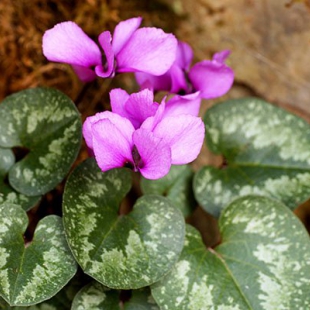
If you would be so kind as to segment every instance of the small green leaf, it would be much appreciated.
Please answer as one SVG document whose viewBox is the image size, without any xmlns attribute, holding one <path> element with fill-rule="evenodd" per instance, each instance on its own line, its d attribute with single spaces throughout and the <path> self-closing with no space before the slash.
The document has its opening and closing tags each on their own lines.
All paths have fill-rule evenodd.
<svg viewBox="0 0 310 310">
<path fill-rule="evenodd" d="M 72 305 L 71 310 L 86 310 L 90 309 L 111 310 L 120 310 L 119 291 L 113 290 L 105 287 L 97 282 L 93 281 L 87 285 L 82 288 L 76 295 L 73 301 Z"/>
<path fill-rule="evenodd" d="M 70 176 L 65 187 L 63 205 L 64 225 L 70 247 L 78 262 L 85 272 L 103 284 L 111 288 L 128 289 L 143 287 L 155 282 L 169 270 L 177 260 L 183 246 L 185 230 L 184 218 L 179 210 L 173 206 L 169 200 L 160 196 L 144 196 L 137 201 L 132 212 L 125 216 L 118 216 L 119 204 L 131 187 L 130 171 L 126 169 L 116 169 L 103 173 L 98 167 L 94 159 L 89 159 L 76 168 Z"/>
<path fill-rule="evenodd" d="M 30 151 L 22 160 L 13 165 L 9 172 L 9 182 L 11 186 L 19 192 L 29 196 L 35 196 L 44 194 L 52 189 L 62 180 L 69 170 L 77 155 L 80 147 L 81 139 L 81 122 L 79 114 L 72 101 L 62 93 L 53 89 L 36 88 L 22 91 L 7 97 L 0 105 L 0 148 L 24 147 Z"/>
<path fill-rule="evenodd" d="M 310 261 L 309 257 L 310 249 L 309 236 L 301 223 L 289 209 L 277 201 L 265 197 L 247 196 L 236 200 L 223 210 L 219 222 L 222 235 L 222 243 L 213 250 L 205 247 L 198 232 L 193 227 L 188 227 L 185 246 L 178 262 L 170 273 L 152 286 L 152 293 L 161 309 L 195 310 L 210 309 L 221 309 L 238 310 L 249 309 L 253 310 L 274 309 L 310 309 Z"/>
<path fill-rule="evenodd" d="M 68 247 L 65 237 L 61 218 L 53 215 L 43 218 L 38 224 L 32 242 L 25 247 L 23 234 L 27 226 L 28 220 L 26 213 L 18 206 L 10 204 L 0 207 L 0 230 L 1 234 L 0 245 L 0 295 L 11 305 L 28 305 L 35 304 L 50 298 L 58 292 L 74 275 L 77 267 Z"/>
<path fill-rule="evenodd" d="M 65 287 L 54 296 L 50 299 L 44 301 L 35 305 L 29 306 L 16 306 L 10 307 L 8 303 L 0 297 L 0 309 L 11 310 L 66 310 L 70 310 L 73 299 L 81 287 L 81 283 L 74 277 Z"/>
<path fill-rule="evenodd" d="M 151 294 L 149 287 L 148 287 L 132 291 L 132 295 L 129 301 L 124 304 L 124 310 L 160 310 L 154 299 Z"/>
<path fill-rule="evenodd" d="M 6 203 L 10 203 L 18 205 L 22 207 L 26 211 L 35 205 L 39 200 L 42 196 L 26 196 L 15 191 L 12 187 L 5 183 L 5 178 L 9 170 L 15 163 L 15 158 L 13 152 L 9 149 L 4 149 L 0 148 L 0 205 Z"/>
<path fill-rule="evenodd" d="M 141 180 L 141 188 L 144 194 L 156 194 L 165 196 L 171 200 L 175 206 L 179 208 L 182 212 L 185 217 L 191 214 L 196 205 L 192 188 L 193 173 L 191 168 L 187 165 L 178 166 L 176 165 L 171 167 L 169 174 L 162 178 L 157 180 L 151 180 L 143 178 Z"/>
<path fill-rule="evenodd" d="M 123 307 L 121 304 L 120 299 L 120 291 L 110 289 L 104 286 L 97 282 L 93 281 L 81 289 L 75 297 L 72 306 L 71 310 L 87 310 L 91 309 L 110 310 L 122 310 L 120 309 L 129 310 L 159 310 L 159 309 L 151 295 L 149 288 L 145 288 L 137 290 L 132 290 L 130 300 L 125 302 Z"/>
<path fill-rule="evenodd" d="M 14 155 L 12 151 L 8 149 L 4 149 L 0 148 L 0 175 L 1 177 L 5 176 L 14 163 L 15 161 Z"/>
<path fill-rule="evenodd" d="M 196 199 L 206 211 L 217 217 L 224 206 L 237 197 L 253 194 L 267 196 L 281 201 L 290 208 L 293 209 L 310 197 L 310 127 L 304 120 L 270 104 L 262 100 L 253 98 L 247 98 L 228 101 L 217 105 L 208 110 L 205 117 L 207 143 L 210 150 L 217 154 L 222 154 L 227 161 L 227 165 L 219 169 L 207 166 L 198 171 L 194 179 L 194 191 Z"/>
</svg>

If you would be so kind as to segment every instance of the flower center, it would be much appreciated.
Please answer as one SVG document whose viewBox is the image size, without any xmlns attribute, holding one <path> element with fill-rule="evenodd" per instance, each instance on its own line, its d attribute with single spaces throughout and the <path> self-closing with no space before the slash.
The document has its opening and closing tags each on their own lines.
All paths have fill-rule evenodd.
<svg viewBox="0 0 310 310">
<path fill-rule="evenodd" d="M 143 164 L 143 162 L 136 146 L 134 145 L 132 152 L 132 155 L 134 163 L 134 171 L 138 171 L 138 168 L 142 168 Z"/>
</svg>

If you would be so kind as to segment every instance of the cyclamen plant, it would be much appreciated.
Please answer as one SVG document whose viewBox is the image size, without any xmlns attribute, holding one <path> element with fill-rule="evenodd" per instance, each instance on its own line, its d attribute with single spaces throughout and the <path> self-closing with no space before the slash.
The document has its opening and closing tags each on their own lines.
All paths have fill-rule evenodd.
<svg viewBox="0 0 310 310">
<path fill-rule="evenodd" d="M 309 237 L 304 227 L 292 210 L 310 197 L 310 127 L 305 121 L 258 98 L 235 99 L 217 104 L 207 111 L 203 122 L 198 116 L 201 100 L 220 97 L 230 89 L 234 78 L 233 70 L 225 64 L 229 51 L 216 52 L 212 60 L 203 60 L 190 67 L 193 56 L 190 46 L 157 28 L 139 28 L 142 20 L 139 16 L 119 23 L 112 34 L 106 30 L 98 36 L 99 45 L 89 38 L 78 25 L 72 22 L 64 22 L 45 32 L 43 39 L 43 53 L 49 60 L 70 64 L 82 82 L 89 82 L 97 77 L 112 78 L 117 74 L 133 71 L 141 91 L 131 94 L 120 88 L 110 90 L 111 111 L 102 111 L 81 122 L 79 111 L 67 96 L 54 89 L 40 88 L 25 90 L 7 97 L 0 105 L 0 283 L 0 309 L 191 309 L 310 309 L 310 248 Z M 66 179 L 62 202 L 62 218 L 57 215 L 49 215 L 40 220 L 31 241 L 23 238 L 29 222 L 26 211 L 34 212 L 42 196 L 53 190 L 66 177 L 80 150 L 82 135 L 88 148 L 89 158 L 74 168 Z M 198 229 L 185 223 L 197 204 L 219 221 L 220 242 L 211 248 L 204 245 Z M 188 164 L 199 156 L 205 135 L 207 145 L 212 152 L 223 155 L 225 162 L 221 168 L 206 166 L 194 173 Z M 131 190 L 133 173 L 140 176 L 141 196 L 131 205 L 126 198 Z M 17 163 L 13 152 L 16 147 L 27 149 L 27 155 Z M 158 103 L 153 100 L 155 91 L 166 91 L 168 96 Z M 124 200 L 131 211 L 122 212 Z"/>
</svg>

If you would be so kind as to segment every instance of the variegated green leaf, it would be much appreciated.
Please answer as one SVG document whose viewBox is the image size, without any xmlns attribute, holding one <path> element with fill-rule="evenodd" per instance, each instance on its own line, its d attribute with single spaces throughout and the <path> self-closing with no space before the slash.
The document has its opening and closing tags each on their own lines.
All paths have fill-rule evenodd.
<svg viewBox="0 0 310 310">
<path fill-rule="evenodd" d="M 72 305 L 71 310 L 86 310 L 90 309 L 95 310 L 120 310 L 120 306 L 119 291 L 115 290 L 105 287 L 99 283 L 94 281 L 90 283 L 81 289 L 76 295 L 73 301 Z"/>
<path fill-rule="evenodd" d="M 64 177 L 69 170 L 79 151 L 81 139 L 81 122 L 79 114 L 76 108 L 70 99 L 59 91 L 51 89 L 36 88 L 22 91 L 14 94 L 6 98 L 0 105 L 0 148 L 24 147 L 30 151 L 25 158 L 13 165 L 9 172 L 9 182 L 11 186 L 19 192 L 29 196 L 35 196 L 44 194 L 55 187 Z"/>
<path fill-rule="evenodd" d="M 15 160 L 13 152 L 9 149 L 6 149 L 0 148 L 0 176 L 2 180 L 12 166 L 14 164 Z"/>
<path fill-rule="evenodd" d="M 223 210 L 219 222 L 222 235 L 222 243 L 214 249 L 206 249 L 198 232 L 193 227 L 188 227 L 184 249 L 177 264 L 168 275 L 152 286 L 152 293 L 161 309 L 195 310 L 214 309 L 241 310 L 245 309 L 258 310 L 285 309 L 310 309 L 310 242 L 308 234 L 301 223 L 289 209 L 280 203 L 269 198 L 256 196 L 247 196 L 236 200 Z"/>
<path fill-rule="evenodd" d="M 131 292 L 130 300 L 125 302 L 122 306 L 120 299 L 120 292 L 116 290 L 110 289 L 104 286 L 97 282 L 91 282 L 79 291 L 75 297 L 72 306 L 71 310 L 118 310 L 124 309 L 125 310 L 159 310 L 159 309 L 150 293 L 149 288 L 138 289 Z"/>
<path fill-rule="evenodd" d="M 160 196 L 144 196 L 137 201 L 132 212 L 124 216 L 118 216 L 118 210 L 121 201 L 131 187 L 130 171 L 124 168 L 111 170 L 104 173 L 100 171 L 94 159 L 89 159 L 76 168 L 70 176 L 65 187 L 63 206 L 64 224 L 69 244 L 73 253 L 83 270 L 98 281 L 111 288 L 129 289 L 143 287 L 155 282 L 169 270 L 177 260 L 183 246 L 185 229 L 184 219 L 180 211 L 172 205 L 168 199 Z"/>
<path fill-rule="evenodd" d="M 10 203 L 15 204 L 21 206 L 24 210 L 28 210 L 36 204 L 39 200 L 41 196 L 26 196 L 15 191 L 10 185 L 6 184 L 5 179 L 9 170 L 15 163 L 15 158 L 13 152 L 9 149 L 4 149 L 0 148 L 0 205 L 6 203 Z"/>
<path fill-rule="evenodd" d="M 81 288 L 81 284 L 78 279 L 77 280 L 75 276 L 65 287 L 54 296 L 50 299 L 44 301 L 35 305 L 27 306 L 15 306 L 11 307 L 5 300 L 0 297 L 0 309 L 5 310 L 70 310 L 71 308 L 72 302 L 75 296 L 80 289 Z"/>
<path fill-rule="evenodd" d="M 30 244 L 24 244 L 23 234 L 27 226 L 28 220 L 26 213 L 18 206 L 12 204 L 8 204 L 4 207 L 0 208 L 0 230 L 1 234 L 0 243 L 0 295 L 11 305 L 28 305 L 35 304 L 50 298 L 63 288 L 68 281 L 72 278 L 76 271 L 76 263 L 70 252 L 65 237 L 61 218 L 53 215 L 45 217 L 39 222 L 35 232 L 33 240 Z"/>
<path fill-rule="evenodd" d="M 194 188 L 195 196 L 204 209 L 217 217 L 225 205 L 237 197 L 252 194 L 265 195 L 279 200 L 292 209 L 310 197 L 310 127 L 304 120 L 270 104 L 262 100 L 253 98 L 248 98 L 228 101 L 217 105 L 207 111 L 205 117 L 207 145 L 215 154 L 222 154 L 227 162 L 227 166 L 218 169 L 213 167 L 203 167 L 196 175 L 194 181 Z"/>
<path fill-rule="evenodd" d="M 175 165 L 171 167 L 169 174 L 164 177 L 160 179 L 156 180 L 151 180 L 142 178 L 141 183 L 141 187 L 142 191 L 146 194 L 157 194 L 165 196 L 171 200 L 175 206 L 179 208 L 182 212 L 185 217 L 191 214 L 196 205 L 193 193 L 192 187 L 193 173 L 191 169 L 188 165 L 184 165 L 180 166 Z"/>
</svg>

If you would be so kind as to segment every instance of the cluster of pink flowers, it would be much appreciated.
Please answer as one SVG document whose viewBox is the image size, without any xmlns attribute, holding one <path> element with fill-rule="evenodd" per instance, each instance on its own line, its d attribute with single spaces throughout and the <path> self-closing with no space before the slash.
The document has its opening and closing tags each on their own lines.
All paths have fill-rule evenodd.
<svg viewBox="0 0 310 310">
<path fill-rule="evenodd" d="M 43 53 L 49 60 L 70 64 L 80 79 L 86 83 L 97 77 L 113 77 L 116 73 L 133 72 L 142 91 L 130 95 L 122 89 L 113 89 L 110 93 L 112 112 L 106 111 L 87 118 L 83 126 L 83 134 L 88 147 L 102 171 L 127 166 L 140 173 L 147 179 L 159 179 L 169 172 L 171 165 L 188 164 L 198 157 L 204 138 L 204 124 L 198 116 L 201 100 L 219 97 L 226 93 L 233 83 L 234 73 L 225 63 L 230 51 L 223 51 L 215 54 L 212 60 L 204 60 L 190 67 L 193 56 L 192 50 L 188 44 L 179 41 L 171 34 L 167 34 L 158 28 L 138 28 L 143 20 L 139 17 L 120 22 L 116 27 L 112 36 L 109 31 L 105 31 L 98 36 L 99 46 L 84 33 L 80 27 L 72 22 L 64 22 L 45 32 L 43 39 Z M 159 104 L 154 102 L 154 91 L 166 91 L 174 95 L 170 100 L 165 99 Z"/>
</svg>

